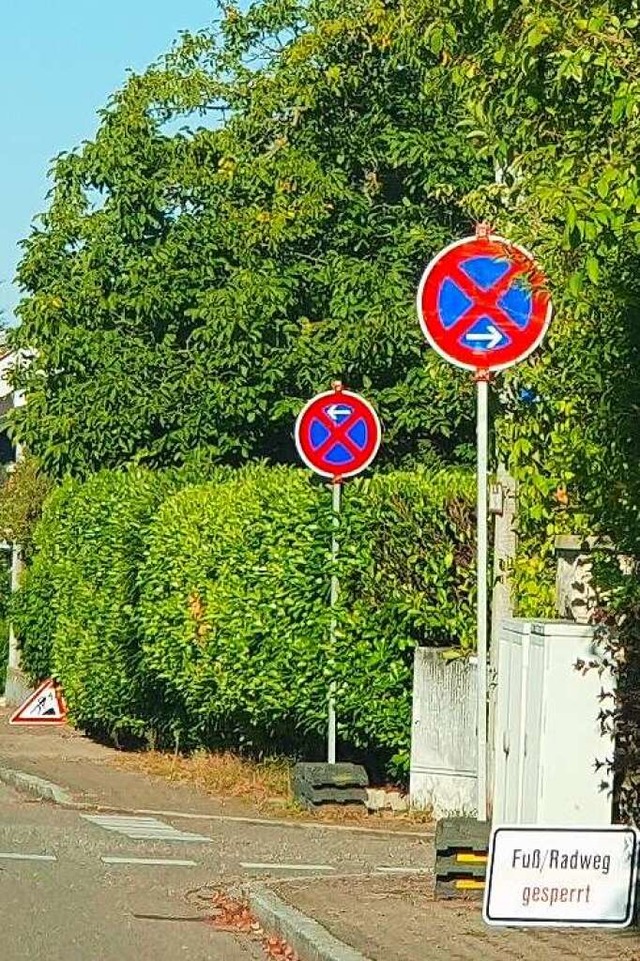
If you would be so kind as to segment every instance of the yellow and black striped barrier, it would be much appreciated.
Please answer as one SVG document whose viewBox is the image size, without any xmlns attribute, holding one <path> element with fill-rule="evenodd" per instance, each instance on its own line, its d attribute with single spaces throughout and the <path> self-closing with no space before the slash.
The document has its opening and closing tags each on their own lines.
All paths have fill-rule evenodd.
<svg viewBox="0 0 640 961">
<path fill-rule="evenodd" d="M 435 893 L 437 898 L 480 898 L 484 892 L 490 830 L 490 824 L 465 818 L 452 818 L 439 821 L 436 831 Z"/>
</svg>

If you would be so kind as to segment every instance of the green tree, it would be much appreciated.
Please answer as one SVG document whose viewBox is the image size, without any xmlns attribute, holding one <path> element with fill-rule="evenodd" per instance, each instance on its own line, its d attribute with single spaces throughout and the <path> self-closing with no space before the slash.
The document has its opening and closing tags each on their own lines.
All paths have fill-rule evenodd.
<svg viewBox="0 0 640 961">
<path fill-rule="evenodd" d="M 636 2 L 571 3 L 562 2 L 489 5 L 489 27 L 475 53 L 459 59 L 455 69 L 468 101 L 472 143 L 500 170 L 502 184 L 466 198 L 471 210 L 492 220 L 507 236 L 533 246 L 549 277 L 556 312 L 545 352 L 532 363 L 516 368 L 508 377 L 500 430 L 503 448 L 520 483 L 522 547 L 520 593 L 525 611 L 539 614 L 549 609 L 550 593 L 541 599 L 541 574 L 551 585 L 553 534 L 565 530 L 609 534 L 623 550 L 640 553 L 640 434 L 637 413 L 640 396 L 640 340 L 637 319 L 640 296 L 637 156 L 640 145 L 639 9 Z M 527 407 L 520 399 L 522 387 L 538 399 Z M 448 20 L 446 5 L 440 16 Z"/>
<path fill-rule="evenodd" d="M 366 0 L 266 0 L 243 14 L 231 4 L 208 32 L 184 36 L 174 52 L 140 76 L 132 76 L 104 110 L 96 139 L 55 161 L 52 203 L 27 241 L 18 276 L 25 292 L 16 342 L 37 349 L 37 361 L 20 375 L 30 403 L 16 415 L 16 431 L 52 474 L 81 473 L 134 461 L 160 466 L 184 460 L 192 450 L 207 447 L 216 459 L 234 464 L 256 456 L 284 462 L 292 458 L 291 420 L 305 398 L 337 377 L 375 399 L 386 426 L 385 458 L 393 462 L 465 460 L 471 438 L 471 384 L 424 348 L 412 304 L 420 270 L 436 249 L 470 227 L 461 198 L 492 176 L 490 164 L 477 153 L 460 124 L 464 110 L 450 71 L 442 66 L 442 38 L 423 34 L 420 15 L 392 33 L 386 4 Z"/>
<path fill-rule="evenodd" d="M 24 375 L 31 401 L 16 428 L 53 473 L 81 472 L 134 459 L 166 464 L 201 446 L 231 463 L 255 456 L 289 459 L 292 416 L 303 399 L 336 376 L 374 396 L 385 419 L 387 459 L 461 457 L 470 440 L 471 384 L 423 349 L 411 305 L 419 269 L 433 251 L 481 218 L 533 249 L 548 274 L 556 312 L 545 350 L 500 379 L 497 414 L 499 446 L 520 481 L 521 610 L 549 610 L 552 539 L 557 530 L 601 529 L 633 553 L 640 548 L 638 282 L 639 193 L 636 167 L 640 132 L 639 20 L 636 2 L 465 2 L 461 0 L 357 0 L 269 0 L 243 14 L 229 4 L 219 24 L 199 35 L 187 35 L 167 59 L 131 81 L 111 101 L 95 141 L 58 161 L 52 206 L 27 244 L 19 274 L 26 291 L 18 340 L 39 348 L 38 363 Z M 175 133 L 181 115 L 190 125 Z"/>
</svg>

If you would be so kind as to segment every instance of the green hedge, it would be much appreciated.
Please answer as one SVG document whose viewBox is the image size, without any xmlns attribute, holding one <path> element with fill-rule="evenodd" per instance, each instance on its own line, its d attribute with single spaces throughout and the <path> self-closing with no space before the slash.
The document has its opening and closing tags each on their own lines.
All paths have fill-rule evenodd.
<svg viewBox="0 0 640 961">
<path fill-rule="evenodd" d="M 144 536 L 151 517 L 171 488 L 173 476 L 138 470 L 129 473 L 101 472 L 82 484 L 68 480 L 50 499 L 35 533 L 35 557 L 26 577 L 25 588 L 16 595 L 16 622 L 22 642 L 24 667 L 34 677 L 53 673 L 63 681 L 65 694 L 79 724 L 89 730 L 108 733 L 116 739 L 121 732 L 143 734 L 147 725 L 145 673 L 140 662 L 140 649 L 132 621 L 138 598 L 138 569 L 145 551 Z"/>
<path fill-rule="evenodd" d="M 341 714 L 347 721 L 350 740 L 357 746 L 384 748 L 393 759 L 393 768 L 405 774 L 409 766 L 413 654 L 416 645 L 471 649 L 475 644 L 475 518 L 473 481 L 465 473 L 449 471 L 431 474 L 414 472 L 382 475 L 348 486 L 344 500 L 345 512 L 340 544 L 342 558 L 340 578 L 344 598 L 335 666 Z"/>
<path fill-rule="evenodd" d="M 9 605 L 11 593 L 11 554 L 3 550 L 0 554 L 0 693 L 4 691 L 9 651 Z"/>
<path fill-rule="evenodd" d="M 294 726 L 303 735 L 321 727 L 322 705 L 326 689 L 322 676 L 322 653 L 329 625 L 327 548 L 330 543 L 330 516 L 323 503 L 325 491 L 309 483 L 303 474 L 283 468 L 248 468 L 224 483 L 188 488 L 165 501 L 148 532 L 148 559 L 142 570 L 140 629 L 147 667 L 162 684 L 166 699 L 181 706 L 180 716 L 187 721 L 182 738 L 265 748 L 287 742 Z"/>
<path fill-rule="evenodd" d="M 65 589 L 69 581 L 65 574 L 65 563 L 68 553 L 75 508 L 74 496 L 80 486 L 69 479 L 50 495 L 43 507 L 43 514 L 33 533 L 33 552 L 32 561 L 24 573 L 20 590 L 12 596 L 10 604 L 11 617 L 20 641 L 22 666 L 34 682 L 47 677 L 52 673 L 52 651 L 57 622 L 57 609 L 62 606 Z"/>
<path fill-rule="evenodd" d="M 393 473 L 345 485 L 340 530 L 338 633 L 334 649 L 330 649 L 331 497 L 327 488 L 300 470 L 255 466 L 209 473 L 213 480 L 195 485 L 192 475 L 135 470 L 128 473 L 102 472 L 83 484 L 67 482 L 50 497 L 35 535 L 35 555 L 14 609 L 29 673 L 40 678 L 51 670 L 61 679 L 73 716 L 80 727 L 114 737 L 146 735 L 158 742 L 312 754 L 320 752 L 325 737 L 328 684 L 335 681 L 342 756 L 379 755 L 396 774 L 406 772 L 409 745 L 412 660 L 415 644 L 470 647 L 474 632 L 473 483 L 465 473 Z"/>
</svg>

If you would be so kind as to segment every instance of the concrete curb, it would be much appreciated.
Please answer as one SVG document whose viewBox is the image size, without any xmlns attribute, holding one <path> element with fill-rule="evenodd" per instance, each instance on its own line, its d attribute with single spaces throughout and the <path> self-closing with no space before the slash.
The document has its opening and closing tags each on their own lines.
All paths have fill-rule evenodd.
<svg viewBox="0 0 640 961">
<path fill-rule="evenodd" d="M 334 937 L 330 932 L 316 921 L 286 903 L 264 884 L 251 884 L 243 888 L 251 910 L 268 933 L 281 937 L 298 953 L 303 961 L 370 961 L 366 957 L 348 945 Z"/>
<path fill-rule="evenodd" d="M 0 766 L 0 781 L 17 789 L 28 793 L 40 799 L 47 800 L 68 808 L 81 809 L 89 807 L 89 805 L 74 800 L 72 796 L 62 787 L 52 782 L 24 772 Z"/>
</svg>

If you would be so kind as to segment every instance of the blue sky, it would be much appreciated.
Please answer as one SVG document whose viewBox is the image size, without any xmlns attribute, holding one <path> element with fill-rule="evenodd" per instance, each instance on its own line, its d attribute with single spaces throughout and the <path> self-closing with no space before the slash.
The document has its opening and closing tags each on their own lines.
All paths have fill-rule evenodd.
<svg viewBox="0 0 640 961">
<path fill-rule="evenodd" d="M 7 321 L 20 295 L 12 283 L 20 253 L 17 243 L 28 235 L 33 217 L 46 208 L 47 176 L 51 158 L 93 136 L 97 126 L 96 112 L 125 78 L 127 69 L 140 70 L 167 50 L 181 29 L 196 30 L 208 24 L 214 15 L 213 0 L 111 0 L 106 4 L 90 0 L 17 0 L 4 4 L 0 37 L 0 117 L 3 125 L 0 149 L 0 310 Z"/>
</svg>

